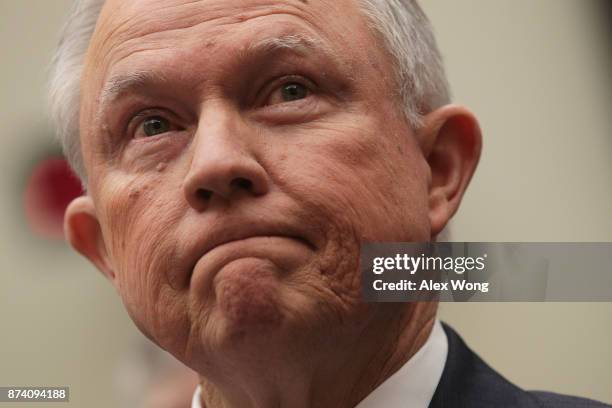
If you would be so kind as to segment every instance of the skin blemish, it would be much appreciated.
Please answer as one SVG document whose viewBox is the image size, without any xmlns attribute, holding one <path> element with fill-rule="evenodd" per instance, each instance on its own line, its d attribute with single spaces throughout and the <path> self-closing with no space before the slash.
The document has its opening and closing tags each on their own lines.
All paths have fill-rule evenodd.
<svg viewBox="0 0 612 408">
<path fill-rule="evenodd" d="M 135 187 L 134 187 L 129 190 L 128 195 L 129 199 L 134 200 L 138 199 L 139 198 L 141 194 L 141 190 Z"/>
<path fill-rule="evenodd" d="M 162 163 L 157 164 L 156 169 L 158 172 L 162 172 L 166 169 L 167 165 L 165 162 L 160 162 Z"/>
</svg>

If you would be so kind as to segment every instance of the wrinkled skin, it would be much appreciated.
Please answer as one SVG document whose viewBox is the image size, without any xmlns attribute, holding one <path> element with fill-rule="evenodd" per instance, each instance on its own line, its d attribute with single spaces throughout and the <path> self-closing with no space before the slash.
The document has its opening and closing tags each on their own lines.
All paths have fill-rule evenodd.
<svg viewBox="0 0 612 408">
<path fill-rule="evenodd" d="M 77 199 L 68 210 L 66 228 L 72 244 L 95 263 L 116 286 L 132 319 L 145 335 L 202 375 L 211 396 L 210 404 L 243 406 L 292 404 L 272 388 L 287 376 L 304 380 L 286 386 L 314 406 L 351 406 L 407 359 L 427 336 L 436 306 L 364 304 L 360 301 L 359 244 L 363 241 L 427 241 L 433 239 L 454 212 L 476 164 L 480 141 L 474 119 L 460 107 L 447 107 L 429 115 L 421 133 L 415 133 L 400 112 L 392 63 L 353 1 L 246 1 L 109 0 L 104 8 L 88 52 L 82 84 L 81 129 L 83 154 L 89 181 L 88 195 Z M 315 40 L 311 49 L 250 52 L 262 40 L 290 35 Z M 338 375 L 338 369 L 346 369 L 348 382 L 340 396 L 319 396 L 319 383 Z M 164 118 L 170 127 L 160 135 L 146 136 L 142 121 L 154 116 Z M 304 98 L 285 102 L 281 88 L 287 83 L 299 82 L 309 89 Z M 132 86 L 116 91 L 127 82 L 113 79 L 134 72 L 144 72 Z"/>
</svg>

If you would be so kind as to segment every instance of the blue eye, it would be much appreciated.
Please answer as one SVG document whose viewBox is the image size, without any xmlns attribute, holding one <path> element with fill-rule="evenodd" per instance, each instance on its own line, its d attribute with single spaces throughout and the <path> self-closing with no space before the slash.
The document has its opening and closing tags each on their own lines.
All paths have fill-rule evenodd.
<svg viewBox="0 0 612 408">
<path fill-rule="evenodd" d="M 308 91 L 307 87 L 299 83 L 289 83 L 282 86 L 281 91 L 282 98 L 284 102 L 289 102 L 297 100 L 306 98 L 308 95 Z"/>
<path fill-rule="evenodd" d="M 288 81 L 284 83 L 276 86 L 273 91 L 268 97 L 266 104 L 267 106 L 287 103 L 308 98 L 311 94 L 311 88 L 307 85 L 301 82 L 295 81 Z"/>
<path fill-rule="evenodd" d="M 142 129 L 145 135 L 149 137 L 168 132 L 171 128 L 170 122 L 166 119 L 162 117 L 158 116 L 153 116 L 146 118 L 142 124 Z"/>
</svg>

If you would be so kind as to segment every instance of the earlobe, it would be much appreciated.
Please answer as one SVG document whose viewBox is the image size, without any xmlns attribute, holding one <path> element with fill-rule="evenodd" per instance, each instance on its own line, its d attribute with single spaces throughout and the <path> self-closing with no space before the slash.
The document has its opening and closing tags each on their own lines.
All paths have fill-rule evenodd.
<svg viewBox="0 0 612 408">
<path fill-rule="evenodd" d="M 425 117 L 423 124 L 419 133 L 419 139 L 431 173 L 429 192 L 429 214 L 432 238 L 439 234 L 457 210 L 478 163 L 482 147 L 482 138 L 477 119 L 469 110 L 461 106 L 453 105 L 447 105 L 436 110 Z"/>
<path fill-rule="evenodd" d="M 72 247 L 88 259 L 114 284 L 115 282 L 115 273 L 110 261 L 98 219 L 93 202 L 90 196 L 81 196 L 72 201 L 66 210 L 64 222 L 64 228 L 66 236 Z"/>
</svg>

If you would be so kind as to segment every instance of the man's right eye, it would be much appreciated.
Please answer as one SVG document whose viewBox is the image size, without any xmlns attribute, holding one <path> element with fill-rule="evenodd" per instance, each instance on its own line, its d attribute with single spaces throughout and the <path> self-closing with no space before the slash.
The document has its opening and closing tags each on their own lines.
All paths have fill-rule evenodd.
<svg viewBox="0 0 612 408">
<path fill-rule="evenodd" d="M 166 119 L 162 117 L 158 116 L 152 116 L 145 119 L 141 124 L 142 132 L 146 137 L 150 137 L 165 133 L 171 131 L 171 126 L 170 122 Z"/>
</svg>

